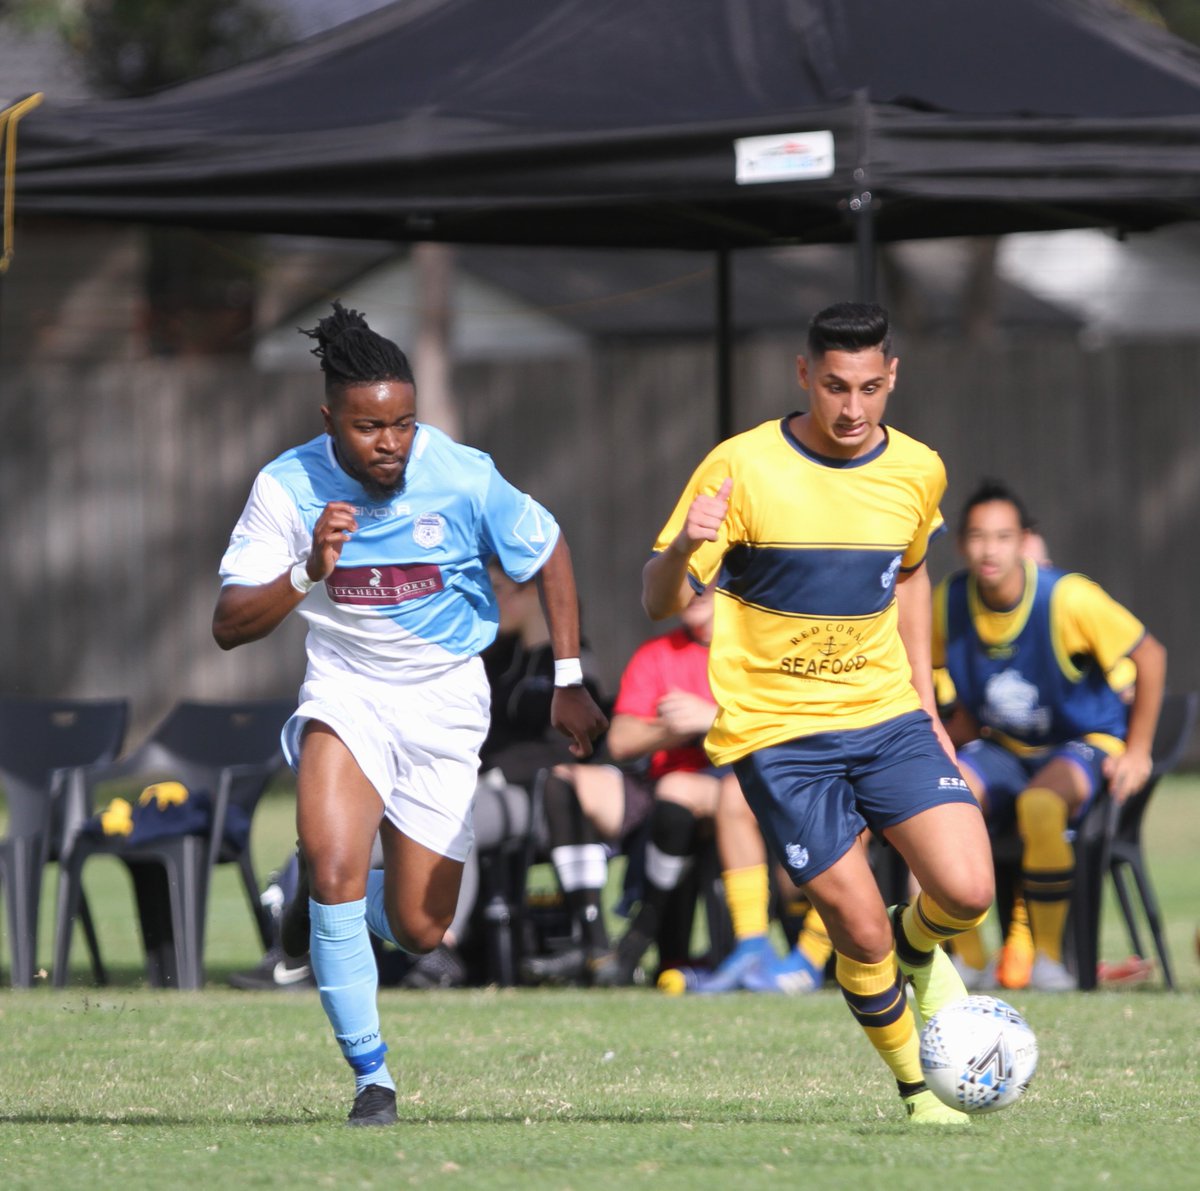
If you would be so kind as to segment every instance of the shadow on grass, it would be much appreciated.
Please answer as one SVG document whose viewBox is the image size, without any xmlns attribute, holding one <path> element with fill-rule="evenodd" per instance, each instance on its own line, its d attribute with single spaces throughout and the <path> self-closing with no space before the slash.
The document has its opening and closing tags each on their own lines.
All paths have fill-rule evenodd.
<svg viewBox="0 0 1200 1191">
<path fill-rule="evenodd" d="M 395 1127 L 436 1126 L 516 1126 L 524 1129 L 541 1125 L 615 1125 L 712 1124 L 744 1126 L 776 1126 L 800 1124 L 803 1116 L 793 1106 L 774 1112 L 756 1112 L 752 1115 L 739 1115 L 729 1104 L 705 1106 L 705 1112 L 660 1110 L 645 1113 L 629 1110 L 575 1112 L 545 1116 L 482 1111 L 461 1113 L 450 1111 L 414 1116 L 401 1115 Z M 102 1126 L 124 1126 L 133 1128 L 178 1127 L 210 1128 L 215 1125 L 273 1127 L 325 1125 L 344 1126 L 345 1116 L 305 1110 L 288 1114 L 246 1116 L 231 1114 L 227 1116 L 136 1113 L 31 1112 L 0 1113 L 0 1124 Z M 842 1113 L 831 1112 L 828 1120 L 853 1126 Z M 806 1112 L 802 1120 L 809 1124 L 819 1123 L 821 1117 Z"/>
</svg>

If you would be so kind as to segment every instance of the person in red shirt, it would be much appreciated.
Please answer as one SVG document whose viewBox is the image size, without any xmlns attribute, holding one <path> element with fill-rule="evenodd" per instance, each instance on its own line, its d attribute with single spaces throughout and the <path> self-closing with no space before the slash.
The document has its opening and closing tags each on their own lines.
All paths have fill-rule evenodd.
<svg viewBox="0 0 1200 1191">
<path fill-rule="evenodd" d="M 687 873 L 703 824 L 715 822 L 726 896 L 738 945 L 717 971 L 697 977 L 705 987 L 688 984 L 693 991 L 726 991 L 741 987 L 750 970 L 773 970 L 779 960 L 767 937 L 769 882 L 763 838 L 729 767 L 713 768 L 702 742 L 717 713 L 707 674 L 714 596 L 706 590 L 683 610 L 679 628 L 641 644 L 623 672 L 607 742 L 612 765 L 564 764 L 555 767 L 545 783 L 545 805 L 551 855 L 567 904 L 579 927 L 583 944 L 557 955 L 528 957 L 521 972 L 528 982 L 631 984 L 640 960 L 657 935 L 667 901 Z M 610 854 L 630 850 L 640 834 L 648 833 L 644 851 L 645 871 L 639 910 L 614 953 L 600 907 Z"/>
</svg>

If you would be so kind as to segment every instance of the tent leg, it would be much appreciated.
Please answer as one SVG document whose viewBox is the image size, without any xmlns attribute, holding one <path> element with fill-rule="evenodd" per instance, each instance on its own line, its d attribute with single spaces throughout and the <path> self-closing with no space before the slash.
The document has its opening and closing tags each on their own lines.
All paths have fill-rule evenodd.
<svg viewBox="0 0 1200 1191">
<path fill-rule="evenodd" d="M 732 330 L 732 308 L 730 250 L 721 248 L 716 255 L 716 387 L 717 441 L 722 441 L 733 434 Z"/>
</svg>

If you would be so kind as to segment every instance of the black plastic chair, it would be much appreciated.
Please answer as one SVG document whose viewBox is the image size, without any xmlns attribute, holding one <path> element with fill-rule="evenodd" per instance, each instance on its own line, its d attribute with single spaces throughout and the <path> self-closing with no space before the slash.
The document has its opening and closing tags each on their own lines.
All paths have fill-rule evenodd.
<svg viewBox="0 0 1200 1191">
<path fill-rule="evenodd" d="M 250 853 L 249 831 L 241 841 L 231 840 L 226 831 L 230 808 L 238 807 L 249 824 L 262 793 L 283 762 L 279 731 L 296 706 L 291 699 L 220 703 L 180 702 L 142 745 L 122 761 L 86 769 L 72 796 L 73 813 L 81 820 L 91 812 L 97 786 L 118 781 L 135 791 L 152 782 L 169 779 L 180 782 L 191 791 L 206 791 L 212 799 L 212 817 L 204 832 L 171 836 L 137 844 L 120 837 L 102 837 L 79 833 L 62 863 L 56 925 L 53 982 L 56 988 L 66 986 L 74 921 L 83 903 L 82 869 L 93 855 L 115 855 L 125 863 L 131 876 L 147 962 L 147 979 L 152 986 L 194 989 L 202 986 L 205 923 L 211 874 L 216 864 L 237 864 L 249 906 L 265 950 L 272 942 L 272 922 L 262 903 Z"/>
<path fill-rule="evenodd" d="M 1174 978 L 1155 893 L 1151 884 L 1141 840 L 1142 823 L 1149 801 L 1160 779 L 1176 767 L 1192 735 L 1200 706 L 1200 694 L 1192 692 L 1165 695 L 1152 749 L 1153 772 L 1142 789 L 1119 806 L 1103 788 L 1074 828 L 1075 877 L 1064 942 L 1064 959 L 1082 991 L 1096 988 L 1104 878 L 1111 875 L 1133 951 L 1146 958 L 1136 911 L 1126 879 L 1130 874 L 1161 965 L 1165 986 L 1174 989 Z M 1014 830 L 992 840 L 1001 930 L 1007 932 L 1012 903 L 1020 881 L 1022 845 Z"/>
<path fill-rule="evenodd" d="M 1150 879 L 1142 843 L 1142 825 L 1149 801 L 1161 778 L 1175 769 L 1192 736 L 1200 707 L 1200 694 L 1193 692 L 1165 695 L 1152 749 L 1152 774 L 1142 789 L 1119 805 L 1104 792 L 1091 808 L 1076 832 L 1076 884 L 1067 928 L 1073 941 L 1073 968 L 1082 990 L 1096 987 L 1104 875 L 1111 876 L 1132 949 L 1140 957 L 1147 958 L 1128 879 L 1131 875 L 1143 918 L 1148 926 L 1167 989 L 1174 989 L 1175 981 L 1157 899 Z"/>
<path fill-rule="evenodd" d="M 78 767 L 113 759 L 121 747 L 129 714 L 126 699 L 86 700 L 49 699 L 0 696 L 0 780 L 5 790 L 8 812 L 7 834 L 0 841 L 0 889 L 7 906 L 8 934 L 12 959 L 11 982 L 14 987 L 30 987 L 34 980 L 43 871 L 47 862 L 58 862 L 64 853 L 64 801 L 67 787 Z M 103 976 L 89 906 L 81 899 L 80 912 L 96 976 Z"/>
</svg>

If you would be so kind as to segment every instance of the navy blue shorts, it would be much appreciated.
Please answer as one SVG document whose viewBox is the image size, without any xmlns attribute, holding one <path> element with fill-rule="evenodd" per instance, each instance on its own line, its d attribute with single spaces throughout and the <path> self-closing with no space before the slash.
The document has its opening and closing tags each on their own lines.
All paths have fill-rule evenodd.
<svg viewBox="0 0 1200 1191">
<path fill-rule="evenodd" d="M 772 850 L 795 882 L 802 885 L 830 867 L 854 845 L 865 826 L 880 831 L 932 807 L 952 803 L 977 804 L 964 780 L 939 743 L 926 713 L 918 710 L 868 728 L 814 734 L 759 750 L 734 763 L 734 770 Z"/>
<path fill-rule="evenodd" d="M 1063 758 L 1075 765 L 1083 774 L 1087 783 L 1087 796 L 1074 816 L 1077 821 L 1104 783 L 1103 764 L 1109 753 L 1083 740 L 1073 740 L 1036 756 L 1021 757 L 994 741 L 980 738 L 972 741 L 959 750 L 959 763 L 977 777 L 986 794 L 986 815 L 991 833 L 1001 834 L 1012 827 L 1015 821 L 1015 804 L 1017 796 L 1030 785 L 1032 777 L 1054 759 Z"/>
</svg>

